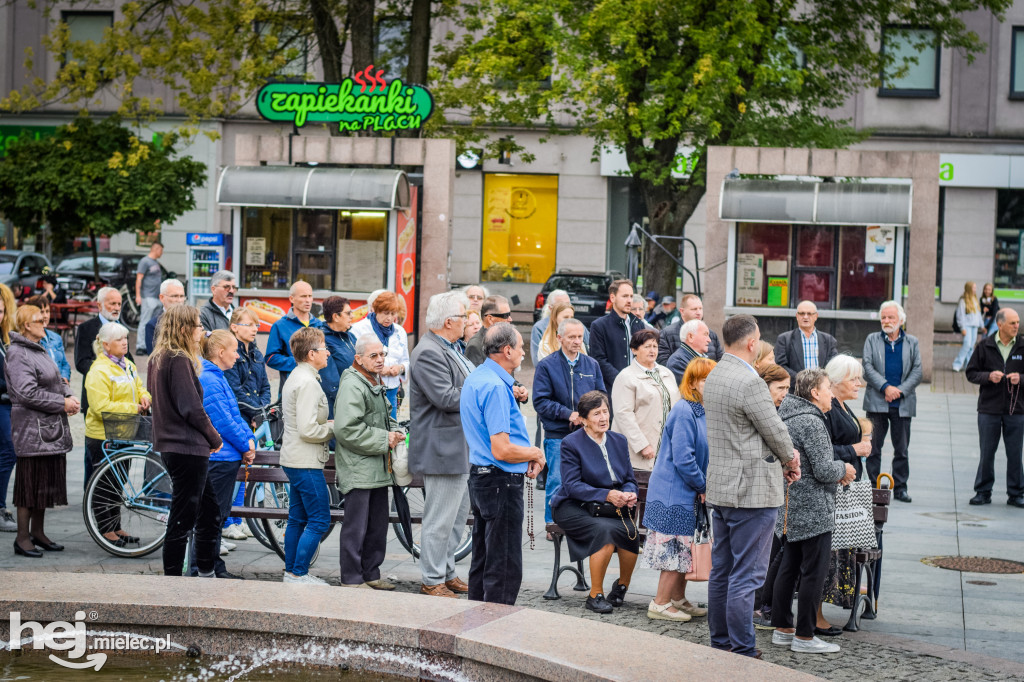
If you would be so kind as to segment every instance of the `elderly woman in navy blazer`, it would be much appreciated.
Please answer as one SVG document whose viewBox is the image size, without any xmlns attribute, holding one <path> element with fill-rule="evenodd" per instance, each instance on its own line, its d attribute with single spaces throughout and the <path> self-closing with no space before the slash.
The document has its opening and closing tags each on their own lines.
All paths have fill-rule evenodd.
<svg viewBox="0 0 1024 682">
<path fill-rule="evenodd" d="M 630 460 L 626 438 L 620 434 L 609 431 L 610 412 L 607 394 L 599 391 L 590 391 L 581 397 L 577 409 L 583 428 L 565 437 L 561 443 L 561 485 L 550 500 L 554 520 L 565 532 L 571 561 L 579 561 L 588 556 L 592 587 L 585 606 L 595 612 L 605 614 L 622 605 L 639 553 L 636 508 L 638 487 Z M 603 593 L 603 580 L 612 555 L 618 553 L 620 573 L 606 599 Z M 598 516 L 594 514 L 594 506 L 611 504 L 620 513 L 615 516 Z"/>
</svg>

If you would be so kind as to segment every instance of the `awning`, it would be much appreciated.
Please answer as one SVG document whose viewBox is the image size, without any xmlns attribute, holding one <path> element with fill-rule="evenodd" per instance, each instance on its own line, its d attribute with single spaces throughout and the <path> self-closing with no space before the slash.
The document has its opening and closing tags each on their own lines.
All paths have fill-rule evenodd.
<svg viewBox="0 0 1024 682">
<path fill-rule="evenodd" d="M 403 171 L 390 169 L 297 167 L 291 166 L 231 166 L 222 170 L 217 189 L 217 203 L 226 206 L 306 208 L 313 209 L 379 210 L 408 209 L 410 202 L 409 180 Z"/>
<path fill-rule="evenodd" d="M 912 188 L 911 184 L 866 182 L 854 183 L 832 183 L 785 180 L 738 179 L 723 181 L 720 205 L 720 219 L 741 222 L 841 225 L 909 225 L 911 220 Z"/>
</svg>

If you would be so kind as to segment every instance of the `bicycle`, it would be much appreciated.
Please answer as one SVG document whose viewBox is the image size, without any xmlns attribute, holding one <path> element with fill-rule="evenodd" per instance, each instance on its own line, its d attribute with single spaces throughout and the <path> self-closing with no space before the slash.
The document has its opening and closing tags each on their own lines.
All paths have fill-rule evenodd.
<svg viewBox="0 0 1024 682">
<path fill-rule="evenodd" d="M 107 552 L 117 557 L 140 557 L 150 554 L 163 545 L 171 500 L 171 479 L 162 461 L 152 448 L 152 418 L 138 415 L 103 413 L 105 439 L 101 447 L 104 459 L 94 470 L 87 484 L 83 504 L 83 515 L 87 531 L 96 543 Z M 116 540 L 107 539 L 103 534 L 117 530 L 118 526 L 127 534 Z"/>
</svg>

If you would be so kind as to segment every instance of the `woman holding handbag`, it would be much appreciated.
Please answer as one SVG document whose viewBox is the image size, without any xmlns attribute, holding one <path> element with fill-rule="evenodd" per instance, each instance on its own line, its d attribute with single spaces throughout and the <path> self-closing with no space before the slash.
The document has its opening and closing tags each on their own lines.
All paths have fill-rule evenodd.
<svg viewBox="0 0 1024 682">
<path fill-rule="evenodd" d="M 672 408 L 665 427 L 660 451 L 649 481 L 647 501 L 643 524 L 648 530 L 643 553 L 643 566 L 661 571 L 657 593 L 649 605 L 648 618 L 684 622 L 707 614 L 707 609 L 694 606 L 685 597 L 686 575 L 695 569 L 691 544 L 696 534 L 699 510 L 707 518 L 703 507 L 709 453 L 702 395 L 705 381 L 716 363 L 708 358 L 696 357 L 687 366 L 680 388 L 683 399 Z"/>
<path fill-rule="evenodd" d="M 562 439 L 560 454 L 561 484 L 552 497 L 551 506 L 554 521 L 565 531 L 570 559 L 577 562 L 588 556 L 592 587 L 584 607 L 597 613 L 606 614 L 623 603 L 639 553 L 639 536 L 635 509 L 638 489 L 625 437 L 609 431 L 610 413 L 607 395 L 600 391 L 590 391 L 581 396 L 577 410 L 584 426 Z M 612 555 L 618 553 L 620 573 L 606 599 L 603 591 L 603 581 Z"/>
</svg>

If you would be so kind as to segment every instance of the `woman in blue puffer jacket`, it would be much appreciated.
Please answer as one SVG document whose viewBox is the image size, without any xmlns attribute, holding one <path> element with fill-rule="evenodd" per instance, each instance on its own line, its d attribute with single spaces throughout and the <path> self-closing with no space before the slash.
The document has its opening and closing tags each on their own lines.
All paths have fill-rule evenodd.
<svg viewBox="0 0 1024 682">
<path fill-rule="evenodd" d="M 222 448 L 211 455 L 207 479 L 218 500 L 219 518 L 216 523 L 219 528 L 230 512 L 238 470 L 242 463 L 251 464 L 255 455 L 254 433 L 240 413 L 236 398 L 223 373 L 233 366 L 238 357 L 238 342 L 232 334 L 225 330 L 217 330 L 206 335 L 202 343 L 204 359 L 199 379 L 203 389 L 203 404 L 212 424 L 224 442 Z M 218 556 L 214 571 L 217 578 L 239 578 L 227 571 L 225 563 Z"/>
</svg>

